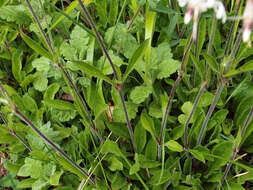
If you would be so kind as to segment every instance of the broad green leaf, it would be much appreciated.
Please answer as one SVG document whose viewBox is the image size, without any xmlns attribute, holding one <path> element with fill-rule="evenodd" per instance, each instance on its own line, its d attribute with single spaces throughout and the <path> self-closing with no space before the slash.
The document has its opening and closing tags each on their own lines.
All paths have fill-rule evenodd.
<svg viewBox="0 0 253 190">
<path fill-rule="evenodd" d="M 40 190 L 44 188 L 49 185 L 49 182 L 46 180 L 42 178 L 41 178 L 37 180 L 33 183 L 32 188 L 32 190 Z"/>
<path fill-rule="evenodd" d="M 199 31 L 197 44 L 198 50 L 197 55 L 198 53 L 198 57 L 199 55 L 206 39 L 206 28 L 207 30 L 206 24 L 207 26 L 206 18 L 204 17 L 202 17 L 199 22 L 198 27 L 199 25 L 199 30 L 197 31 Z"/>
<path fill-rule="evenodd" d="M 44 95 L 43 99 L 46 100 L 53 100 L 55 95 L 59 89 L 60 87 L 61 86 L 57 83 L 51 83 L 53 84 L 49 85 L 44 94 Z"/>
<path fill-rule="evenodd" d="M 28 46 L 32 49 L 37 53 L 53 61 L 53 55 L 52 55 L 38 43 L 25 34 L 21 31 L 20 32 L 20 33 L 22 37 L 22 38 Z"/>
<path fill-rule="evenodd" d="M 141 85 L 143 86 L 138 86 L 133 89 L 130 94 L 130 97 L 133 102 L 133 103 L 138 104 L 139 104 L 145 101 L 145 99 L 149 97 L 149 96 L 152 92 L 152 87 L 146 86 Z"/>
<path fill-rule="evenodd" d="M 22 56 L 23 52 L 22 51 L 18 51 L 18 50 L 14 52 L 12 58 L 12 72 L 15 79 L 16 79 L 20 84 L 23 79 L 22 72 L 21 73 L 22 65 Z"/>
<path fill-rule="evenodd" d="M 95 67 L 89 64 L 89 63 L 78 61 L 73 61 L 73 64 L 76 66 L 82 71 L 87 74 L 92 76 L 97 77 L 104 80 L 109 83 L 113 85 L 114 83 L 110 78 L 105 75 L 99 70 Z"/>
<path fill-rule="evenodd" d="M 126 124 L 122 123 L 111 122 L 107 122 L 107 125 L 110 130 L 111 131 L 117 136 L 128 139 L 130 139 L 129 133 L 127 128 Z"/>
<path fill-rule="evenodd" d="M 123 108 L 121 104 L 117 104 L 115 107 L 114 111 L 113 112 L 113 117 L 115 121 L 120 122 L 126 122 L 125 114 Z M 130 120 L 135 118 L 138 111 L 138 105 L 133 103 L 129 101 L 125 102 L 126 104 L 126 108 L 128 112 L 128 115 Z"/>
<path fill-rule="evenodd" d="M 196 150 L 189 150 L 189 151 L 193 156 L 195 158 L 199 160 L 204 163 L 205 163 L 205 159 L 204 156 L 200 151 Z"/>
<path fill-rule="evenodd" d="M 135 126 L 134 133 L 134 139 L 135 145 L 137 152 L 137 153 L 141 153 L 145 146 L 146 142 L 146 130 L 142 127 L 140 122 Z"/>
<path fill-rule="evenodd" d="M 156 160 L 157 156 L 157 143 L 152 137 L 148 142 L 146 147 L 145 150 L 145 157 L 149 160 Z"/>
<path fill-rule="evenodd" d="M 43 170 L 42 163 L 41 161 L 32 159 L 27 157 L 26 159 L 25 157 L 25 163 L 19 170 L 17 175 L 20 176 L 25 176 L 23 177 L 31 176 L 31 177 L 36 179 L 37 178 L 41 177 L 42 175 L 41 171 Z"/>
<path fill-rule="evenodd" d="M 240 67 L 237 69 L 228 71 L 224 76 L 227 77 L 229 77 L 237 75 L 242 73 L 247 72 L 253 71 L 253 61 L 250 61 L 244 64 Z"/>
<path fill-rule="evenodd" d="M 75 105 L 69 102 L 61 100 L 52 100 L 46 99 L 48 100 L 44 100 L 45 104 L 50 108 L 56 108 L 60 110 L 75 110 Z"/>
<path fill-rule="evenodd" d="M 38 108 L 35 100 L 30 96 L 29 95 L 27 92 L 23 97 L 24 105 L 27 110 L 28 111 L 33 112 L 37 110 L 38 110 Z"/>
<path fill-rule="evenodd" d="M 209 106 L 212 102 L 214 98 L 214 95 L 212 93 L 208 92 L 204 92 L 201 96 L 198 104 L 199 107 L 204 107 Z"/>
<path fill-rule="evenodd" d="M 111 171 L 122 170 L 123 170 L 123 165 L 121 161 L 118 160 L 120 159 L 116 158 L 118 157 L 112 156 L 106 161 L 108 161 L 110 165 L 109 164 L 109 168 Z"/>
<path fill-rule="evenodd" d="M 128 76 L 133 69 L 134 69 L 135 65 L 136 64 L 140 61 L 144 54 L 149 43 L 149 39 L 146 39 L 138 48 L 133 54 L 130 60 L 129 61 L 128 67 L 127 68 L 124 74 L 123 82 L 124 81 L 125 81 Z"/>
<path fill-rule="evenodd" d="M 215 159 L 214 163 L 213 161 L 212 164 L 212 169 L 218 169 L 222 166 L 226 164 L 228 162 L 224 161 L 225 160 L 229 160 L 232 154 L 233 147 L 233 143 L 230 141 L 225 141 L 220 143 L 215 146 L 214 147 L 212 151 L 213 154 L 221 157 L 224 158 L 224 160 L 221 160 Z"/>
<path fill-rule="evenodd" d="M 42 73 L 41 72 L 37 72 L 35 77 L 33 81 L 33 85 L 36 90 L 41 91 L 41 92 L 46 90 L 48 84 L 48 80 L 46 76 Z"/>
<path fill-rule="evenodd" d="M 55 186 L 59 185 L 59 181 L 61 176 L 63 173 L 63 171 L 59 171 L 55 172 L 51 177 L 50 175 L 50 181 L 49 179 L 50 184 Z"/>
<path fill-rule="evenodd" d="M 145 110 L 143 112 L 142 110 L 141 117 L 141 121 L 142 127 L 146 129 L 152 136 L 154 139 L 155 141 L 156 139 L 155 129 L 154 126 L 154 122 L 152 118 L 148 116 L 148 115 Z"/>
<path fill-rule="evenodd" d="M 117 143 L 110 140 L 107 140 L 104 144 L 101 150 L 101 153 L 111 153 L 117 156 L 122 157 L 123 155 L 120 150 Z"/>
<path fill-rule="evenodd" d="M 211 56 L 207 54 L 203 54 L 204 58 L 205 58 L 206 62 L 214 72 L 219 73 L 220 73 L 219 68 L 219 66 L 217 62 L 214 57 Z"/>
<path fill-rule="evenodd" d="M 170 149 L 172 151 L 178 152 L 182 152 L 183 151 L 183 147 L 176 141 L 172 140 L 169 141 L 164 144 L 168 149 Z"/>
<path fill-rule="evenodd" d="M 32 65 L 35 69 L 36 68 L 37 71 L 48 72 L 50 69 L 50 60 L 48 58 L 44 57 L 39 57 L 41 58 L 38 58 L 32 61 Z"/>
</svg>

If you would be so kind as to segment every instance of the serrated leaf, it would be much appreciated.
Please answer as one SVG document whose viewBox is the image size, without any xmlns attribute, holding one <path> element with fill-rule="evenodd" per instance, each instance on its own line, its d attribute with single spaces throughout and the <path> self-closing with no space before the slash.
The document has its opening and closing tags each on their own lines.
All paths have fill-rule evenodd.
<svg viewBox="0 0 253 190">
<path fill-rule="evenodd" d="M 50 181 L 49 179 L 50 184 L 55 186 L 59 185 L 59 181 L 61 176 L 63 173 L 63 171 L 59 171 L 55 172 L 51 177 L 50 175 Z"/>
<path fill-rule="evenodd" d="M 123 170 L 123 166 L 122 162 L 117 159 L 117 157 L 113 156 L 112 156 L 106 161 L 109 161 L 110 165 L 109 164 L 109 168 L 111 171 L 122 170 Z"/>
<path fill-rule="evenodd" d="M 25 160 L 25 164 L 20 168 L 17 175 L 20 176 L 25 176 L 23 177 L 31 176 L 31 177 L 36 179 L 37 178 L 41 177 L 42 175 L 41 171 L 42 171 L 43 167 L 42 169 L 42 162 L 37 160 L 32 159 L 27 157 Z"/>
<path fill-rule="evenodd" d="M 50 69 L 50 60 L 48 58 L 44 57 L 39 57 L 41 58 L 38 58 L 32 61 L 32 65 L 35 69 L 36 68 L 37 71 L 46 72 L 48 72 Z"/>
<path fill-rule="evenodd" d="M 48 81 L 47 77 L 42 74 L 44 73 L 38 72 L 37 72 L 36 76 L 33 81 L 33 85 L 36 90 L 41 91 L 45 91 L 47 87 L 48 83 Z"/>
<path fill-rule="evenodd" d="M 176 141 L 172 140 L 169 141 L 164 144 L 164 145 L 172 151 L 178 152 L 182 152 L 183 151 L 183 147 Z"/>
<path fill-rule="evenodd" d="M 133 102 L 133 103 L 138 104 L 139 104 L 145 101 L 146 97 L 147 99 L 148 97 L 152 92 L 152 87 L 146 86 L 139 86 L 135 87 L 132 91 L 131 90 L 130 97 Z"/>
</svg>

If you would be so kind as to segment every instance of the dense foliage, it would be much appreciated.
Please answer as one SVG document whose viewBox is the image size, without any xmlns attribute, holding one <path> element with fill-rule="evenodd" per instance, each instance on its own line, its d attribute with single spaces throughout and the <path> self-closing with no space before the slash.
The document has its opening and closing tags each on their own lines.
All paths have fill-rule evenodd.
<svg viewBox="0 0 253 190">
<path fill-rule="evenodd" d="M 241 42 L 242 15 L 246 4 L 244 0 L 223 0 L 228 18 L 225 23 L 216 18 L 214 10 L 209 8 L 192 19 L 197 23 L 196 41 L 193 37 L 194 23 L 184 24 L 184 14 L 190 7 L 180 7 L 176 0 L 32 0 L 0 0 L 0 106 L 0 188 L 41 190 L 52 189 L 59 190 L 120 189 L 125 190 L 136 189 L 178 189 L 211 190 L 220 188 L 234 190 L 253 189 L 252 147 L 253 143 L 253 123 L 251 119 L 253 108 L 252 60 L 253 50 L 249 43 Z"/>
</svg>

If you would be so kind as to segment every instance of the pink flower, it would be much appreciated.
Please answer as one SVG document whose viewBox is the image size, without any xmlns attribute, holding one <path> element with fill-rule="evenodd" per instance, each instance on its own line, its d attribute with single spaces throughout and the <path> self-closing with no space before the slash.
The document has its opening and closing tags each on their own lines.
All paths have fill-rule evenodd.
<svg viewBox="0 0 253 190">
<path fill-rule="evenodd" d="M 246 42 L 250 40 L 251 33 L 253 22 L 253 0 L 248 0 L 244 11 L 243 18 L 243 41 Z"/>
</svg>

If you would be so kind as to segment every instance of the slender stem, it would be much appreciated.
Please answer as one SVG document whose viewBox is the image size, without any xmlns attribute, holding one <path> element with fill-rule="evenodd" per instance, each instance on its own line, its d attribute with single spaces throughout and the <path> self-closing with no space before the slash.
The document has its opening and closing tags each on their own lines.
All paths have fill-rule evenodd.
<svg viewBox="0 0 253 190">
<path fill-rule="evenodd" d="M 78 90 L 76 86 L 73 82 L 71 78 L 67 72 L 66 72 L 61 64 L 58 64 L 58 66 L 61 70 L 71 87 L 75 92 L 77 95 L 80 102 L 82 106 L 85 110 L 87 118 L 90 120 L 91 124 L 91 128 L 93 131 L 97 136 L 102 143 L 104 142 L 104 140 L 98 131 L 98 130 L 95 125 L 95 124 L 90 115 L 90 112 L 89 112 L 87 103 L 85 102 Z"/>
<path fill-rule="evenodd" d="M 193 107 L 191 112 L 187 119 L 184 130 L 184 136 L 185 150 L 188 150 L 189 146 L 188 128 L 190 121 L 193 115 L 194 114 L 200 99 L 201 95 L 203 94 L 204 90 L 206 87 L 206 82 L 203 82 L 199 91 L 195 99 Z"/>
<path fill-rule="evenodd" d="M 83 174 L 87 177 L 89 177 L 89 174 L 85 171 L 77 164 L 63 151 L 53 142 L 48 138 L 32 123 L 18 108 L 18 107 L 11 102 L 9 97 L 7 93 L 1 83 L 0 84 L 0 90 L 3 95 L 6 99 L 13 112 L 23 121 L 31 128 L 46 142 L 63 157 L 74 167 L 80 171 Z M 91 183 L 94 184 L 95 184 L 95 182 L 93 178 L 90 178 Z"/>
<path fill-rule="evenodd" d="M 96 127 L 94 122 L 91 117 L 88 108 L 88 106 L 82 97 L 77 89 L 77 88 L 69 75 L 62 66 L 61 64 L 57 64 L 57 66 L 58 66 L 70 85 L 70 86 L 77 95 L 77 97 L 79 101 L 85 110 L 87 118 L 91 121 L 91 127 L 94 132 L 97 136 L 102 143 L 104 141 L 102 137 L 99 133 Z M 48 38 L 41 25 L 31 5 L 29 0 L 26 0 L 29 9 L 36 23 L 39 28 L 40 32 L 45 40 L 52 54 L 54 54 L 53 42 L 52 42 L 51 38 Z M 40 0 L 41 6 L 44 11 L 43 6 L 41 0 Z M 49 33 L 50 35 L 50 30 Z"/>
<path fill-rule="evenodd" d="M 97 39 L 103 52 L 108 60 L 110 64 L 113 71 L 114 76 L 117 81 L 119 81 L 119 79 L 116 69 L 108 52 L 103 41 L 101 36 L 96 27 L 95 24 L 92 19 L 88 10 L 81 0 L 78 0 L 79 3 L 87 18 L 89 24 L 95 33 Z M 129 119 L 127 109 L 125 103 L 124 97 L 122 91 L 122 86 L 120 83 L 119 85 L 115 85 L 115 87 L 117 90 L 119 94 L 126 119 L 128 129 L 131 139 L 134 151 L 135 151 L 135 147 L 134 140 L 133 132 Z"/>
<path fill-rule="evenodd" d="M 197 145 L 200 145 L 203 137 L 203 135 L 208 123 L 211 116 L 218 101 L 220 97 L 222 91 L 225 85 L 224 81 L 222 80 L 221 79 L 221 83 L 219 87 L 216 92 L 215 96 L 211 105 L 206 116 L 200 132 L 198 139 Z"/>
<path fill-rule="evenodd" d="M 116 69 L 110 56 L 109 55 L 108 51 L 107 50 L 100 34 L 96 28 L 95 24 L 92 19 L 90 15 L 88 10 L 81 0 L 78 0 L 79 3 L 87 18 L 87 20 L 90 26 L 95 33 L 95 34 L 100 45 L 102 50 L 103 50 L 104 53 L 109 62 L 109 64 L 110 64 L 113 71 L 114 76 L 116 80 L 119 80 L 118 73 L 117 75 Z"/>
<path fill-rule="evenodd" d="M 210 37 L 208 45 L 207 54 L 210 55 L 211 55 L 213 43 L 214 41 L 215 33 L 217 21 L 215 14 L 213 17 L 212 26 L 211 25 L 212 28 Z"/>
<path fill-rule="evenodd" d="M 169 110 L 170 106 L 172 100 L 177 86 L 182 79 L 183 77 L 182 73 L 180 76 L 179 74 L 172 88 L 170 93 L 169 98 L 165 111 L 165 113 L 164 113 L 161 127 L 159 140 L 158 141 L 158 158 L 160 161 L 161 155 L 161 151 L 162 141 L 163 135 L 167 120 Z"/>
<path fill-rule="evenodd" d="M 11 135 L 12 135 L 20 141 L 30 152 L 32 151 L 31 147 L 17 134 L 14 130 L 10 129 L 10 128 L 7 121 L 2 112 L 0 112 L 0 117 L 3 121 L 6 126 L 7 126 L 9 130 Z"/>
<path fill-rule="evenodd" d="M 166 124 L 168 115 L 171 102 L 174 96 L 174 94 L 178 85 L 182 79 L 183 77 L 183 73 L 185 70 L 185 61 L 187 56 L 189 52 L 193 42 L 193 38 L 191 38 L 191 39 L 186 50 L 186 51 L 183 56 L 181 63 L 181 70 L 172 88 L 170 93 L 168 102 L 166 107 L 165 112 L 163 116 L 160 132 L 160 134 L 158 142 L 158 158 L 160 161 L 161 157 L 161 154 L 162 142 L 164 131 Z"/>
<path fill-rule="evenodd" d="M 135 148 L 134 135 L 132 130 L 128 115 L 127 110 L 124 99 L 122 92 L 122 91 L 121 87 L 119 91 L 118 89 L 118 91 L 120 95 L 121 100 L 124 112 L 127 124 L 127 126 L 129 126 L 131 127 L 128 127 L 128 131 L 130 135 L 131 141 L 133 145 L 134 152 L 136 152 Z"/>
<path fill-rule="evenodd" d="M 252 118 L 253 112 L 253 107 L 252 107 L 244 123 L 244 125 L 242 129 L 241 135 L 241 139 L 243 138 L 247 127 L 248 127 L 248 125 Z M 217 187 L 217 190 L 219 189 L 219 185 L 221 185 L 221 187 L 224 182 L 227 176 L 229 171 L 230 171 L 232 165 L 231 161 L 230 163 L 228 163 L 222 177 L 221 182 Z M 232 155 L 230 159 L 230 160 L 234 161 L 235 158 L 240 149 L 240 146 L 236 147 L 237 146 L 234 146 Z"/>
<path fill-rule="evenodd" d="M 230 55 L 230 57 L 228 61 L 225 66 L 225 72 L 228 71 L 229 67 L 230 68 L 232 61 L 233 61 L 236 54 L 240 46 L 242 39 L 242 34 L 243 30 L 241 29 L 239 32 L 236 40 L 234 46 Z"/>
<path fill-rule="evenodd" d="M 237 6 L 236 13 L 234 17 L 232 25 L 230 29 L 230 31 L 228 37 L 226 41 L 226 46 L 225 46 L 223 58 L 226 56 L 231 42 L 231 38 L 234 31 L 235 25 L 237 19 L 236 19 L 238 16 L 242 1 L 243 0 L 239 0 L 239 2 Z"/>
<path fill-rule="evenodd" d="M 129 24 L 127 30 L 128 28 L 128 32 L 132 26 L 132 25 L 134 22 L 142 7 L 143 6 L 139 6 L 139 7 L 134 15 L 131 20 Z"/>
<path fill-rule="evenodd" d="M 51 53 L 52 55 L 54 51 L 54 50 L 49 38 L 47 36 L 42 28 L 42 27 L 39 20 L 34 11 L 31 5 L 29 0 L 25 0 L 28 6 L 28 8 L 32 15 L 36 23 L 39 28 L 39 30 L 43 37 Z"/>
</svg>

